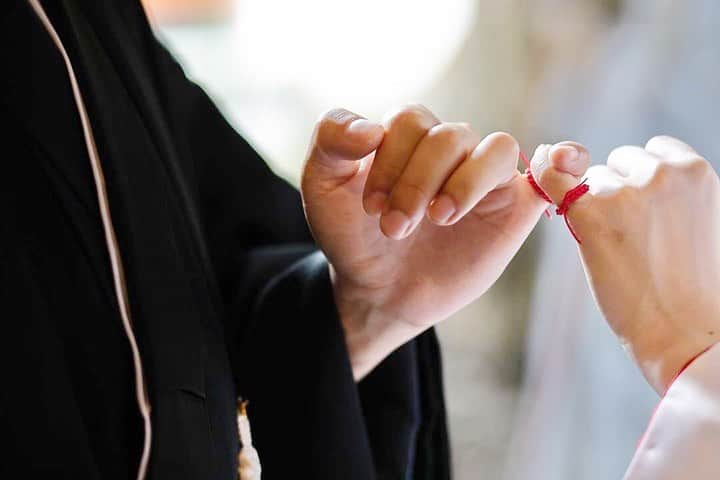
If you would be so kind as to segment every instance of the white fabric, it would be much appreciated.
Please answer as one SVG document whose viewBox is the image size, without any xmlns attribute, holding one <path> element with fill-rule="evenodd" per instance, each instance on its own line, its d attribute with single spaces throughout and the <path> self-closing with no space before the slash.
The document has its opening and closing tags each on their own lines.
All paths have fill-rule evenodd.
<svg viewBox="0 0 720 480">
<path fill-rule="evenodd" d="M 252 438 L 251 429 L 245 401 L 239 401 L 237 418 L 239 439 L 242 447 L 239 452 L 238 457 L 238 480 L 261 480 L 261 465 L 259 455 L 252 443 Z"/>
<path fill-rule="evenodd" d="M 720 343 L 693 362 L 681 376 L 673 383 L 658 408 L 631 464 L 625 480 L 720 480 Z"/>
</svg>

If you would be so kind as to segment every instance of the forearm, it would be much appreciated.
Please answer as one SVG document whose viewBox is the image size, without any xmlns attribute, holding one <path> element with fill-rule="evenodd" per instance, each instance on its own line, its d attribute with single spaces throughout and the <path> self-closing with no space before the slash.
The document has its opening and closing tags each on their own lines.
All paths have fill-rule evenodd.
<svg viewBox="0 0 720 480">
<path fill-rule="evenodd" d="M 717 341 L 712 330 L 707 335 L 701 334 L 686 335 L 685 332 L 678 332 L 670 338 L 661 339 L 655 338 L 652 331 L 641 332 L 641 338 L 623 342 L 626 349 L 640 367 L 646 379 L 659 395 L 664 395 L 677 377 L 688 365 Z"/>
</svg>

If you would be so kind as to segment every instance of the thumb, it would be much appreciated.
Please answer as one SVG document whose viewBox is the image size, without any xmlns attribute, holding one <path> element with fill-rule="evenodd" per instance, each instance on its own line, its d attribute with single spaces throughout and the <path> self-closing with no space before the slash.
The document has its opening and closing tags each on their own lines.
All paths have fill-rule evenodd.
<svg viewBox="0 0 720 480">
<path fill-rule="evenodd" d="M 337 182 L 337 184 L 343 183 L 356 174 L 361 165 L 359 161 L 367 156 L 378 148 L 384 136 L 384 129 L 379 123 L 375 123 L 347 110 L 341 109 L 334 109 L 322 114 L 315 127 L 308 153 L 303 174 L 303 181 Z"/>
<path fill-rule="evenodd" d="M 566 193 L 578 185 L 590 165 L 590 155 L 585 147 L 575 142 L 563 142 L 553 145 L 539 145 L 531 161 L 531 171 L 537 183 L 556 205 L 560 205 Z M 583 196 L 577 202 L 586 201 Z"/>
</svg>

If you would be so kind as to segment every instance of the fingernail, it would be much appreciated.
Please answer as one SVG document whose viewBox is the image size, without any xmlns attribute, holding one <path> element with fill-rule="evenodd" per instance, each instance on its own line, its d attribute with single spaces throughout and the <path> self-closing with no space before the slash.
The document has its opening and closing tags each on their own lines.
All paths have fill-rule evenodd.
<svg viewBox="0 0 720 480">
<path fill-rule="evenodd" d="M 574 167 L 580 159 L 580 152 L 575 147 L 568 145 L 555 145 L 550 150 L 548 155 L 551 163 L 555 168 L 566 173 L 570 173 L 574 171 Z"/>
<path fill-rule="evenodd" d="M 431 202 L 428 212 L 431 219 L 438 224 L 446 224 L 455 213 L 456 209 L 454 201 L 446 194 L 442 194 Z"/>
<path fill-rule="evenodd" d="M 378 129 L 380 125 L 376 123 L 363 118 L 360 118 L 353 121 L 348 125 L 347 130 L 348 133 L 351 133 L 363 135 L 368 135 L 372 133 Z"/>
<path fill-rule="evenodd" d="M 411 225 L 410 219 L 400 210 L 392 210 L 381 217 L 381 227 L 383 232 L 389 237 L 398 240 L 404 238 Z"/>
<path fill-rule="evenodd" d="M 369 196 L 365 198 L 364 204 L 366 212 L 369 215 L 375 216 L 381 214 L 383 210 L 387 198 L 387 194 L 383 192 L 372 192 Z"/>
</svg>

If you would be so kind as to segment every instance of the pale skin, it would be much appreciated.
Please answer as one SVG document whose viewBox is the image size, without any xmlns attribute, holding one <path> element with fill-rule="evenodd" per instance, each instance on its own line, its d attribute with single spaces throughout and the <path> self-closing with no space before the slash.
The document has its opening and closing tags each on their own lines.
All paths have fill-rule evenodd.
<svg viewBox="0 0 720 480">
<path fill-rule="evenodd" d="M 515 168 L 519 151 L 516 140 L 506 133 L 495 133 L 481 139 L 467 124 L 443 123 L 425 108 L 415 105 L 395 110 L 379 125 L 342 109 L 326 113 L 316 125 L 303 173 L 302 191 L 306 214 L 314 236 L 328 258 L 336 303 L 344 329 L 355 378 L 362 378 L 393 350 L 482 295 L 498 278 L 527 237 L 547 205 Z M 581 241 L 580 252 L 592 292 L 608 322 L 652 386 L 662 394 L 685 364 L 720 339 L 720 301 L 713 288 L 720 284 L 720 216 L 720 182 L 708 162 L 684 142 L 668 137 L 655 137 L 643 148 L 626 146 L 613 151 L 606 164 L 588 169 L 589 155 L 584 146 L 571 142 L 539 147 L 532 159 L 533 173 L 543 189 L 557 204 L 585 173 L 591 191 L 571 207 L 568 217 Z"/>
<path fill-rule="evenodd" d="M 359 380 L 398 347 L 479 297 L 496 281 L 525 240 L 547 206 L 517 170 L 519 146 L 513 137 L 503 132 L 481 137 L 465 124 L 443 123 L 423 106 L 411 105 L 389 113 L 382 123 L 371 122 L 345 110 L 333 110 L 322 116 L 315 128 L 302 175 L 301 189 L 308 222 L 321 249 L 328 258 L 336 303 L 345 332 L 354 376 Z M 549 154 L 562 154 L 562 143 Z"/>
<path fill-rule="evenodd" d="M 582 242 L 579 249 L 589 284 L 600 309 L 630 355 L 634 359 L 649 382 L 660 394 L 664 393 L 684 366 L 699 354 L 720 340 L 720 297 L 717 293 L 720 274 L 720 181 L 708 162 L 687 144 L 670 137 L 654 137 L 645 147 L 625 146 L 614 150 L 605 164 L 591 167 L 585 174 L 591 191 L 575 203 L 569 211 L 569 219 Z M 557 156 L 547 159 L 537 156 L 532 161 L 532 171 L 545 192 L 558 204 L 567 191 L 575 186 L 585 171 L 579 168 L 571 172 L 557 163 Z"/>
</svg>

